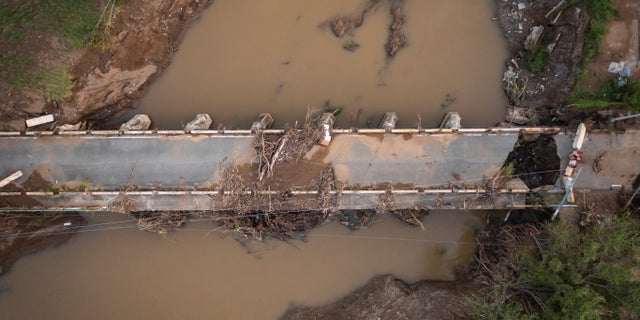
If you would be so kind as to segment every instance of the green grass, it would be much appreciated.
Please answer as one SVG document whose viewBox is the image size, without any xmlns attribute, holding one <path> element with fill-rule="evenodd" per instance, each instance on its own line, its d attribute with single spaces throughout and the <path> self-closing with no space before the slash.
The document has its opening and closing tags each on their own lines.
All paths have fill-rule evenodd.
<svg viewBox="0 0 640 320">
<path fill-rule="evenodd" d="M 578 83 L 573 91 L 569 101 L 578 107 L 601 107 L 605 108 L 618 107 L 623 107 L 631 109 L 640 110 L 640 83 L 629 80 L 628 84 L 622 87 L 618 87 L 616 78 L 610 81 L 594 92 L 590 92 L 584 89 L 580 84 L 587 75 L 587 65 L 600 54 L 600 45 L 604 36 L 607 32 L 605 25 L 616 13 L 613 0 L 580 0 L 585 4 L 588 13 L 591 18 L 589 25 L 585 34 L 585 39 L 583 56 L 580 65 L 580 69 L 577 74 L 578 79 Z"/>
<path fill-rule="evenodd" d="M 16 41 L 21 39 L 24 34 L 33 30 L 41 32 L 51 32 L 59 36 L 61 40 L 75 48 L 79 48 L 85 44 L 91 31 L 98 20 L 100 13 L 99 9 L 93 1 L 87 0 L 51 0 L 47 1 L 25 0 L 11 4 L 0 4 L 0 33 L 3 38 Z"/>
<path fill-rule="evenodd" d="M 640 81 L 634 81 L 627 79 L 627 84 L 621 87 L 618 87 L 618 79 L 612 79 L 595 92 L 588 92 L 577 87 L 576 87 L 570 100 L 571 103 L 578 107 L 584 108 L 593 107 L 603 107 L 607 108 L 616 107 L 621 107 L 633 110 L 640 110 Z"/>
<path fill-rule="evenodd" d="M 0 53 L 0 75 L 12 88 L 20 90 L 30 90 L 44 97 L 46 101 L 63 99 L 70 96 L 72 84 L 71 75 L 69 74 L 67 65 L 63 64 L 56 66 L 52 66 L 35 63 L 31 54 L 10 52 L 5 55 Z"/>
<path fill-rule="evenodd" d="M 72 83 L 65 52 L 86 46 L 100 16 L 101 12 L 96 1 L 88 0 L 24 0 L 20 1 L 5 1 L 0 4 L 0 44 L 9 49 L 0 52 L 0 79 L 13 89 L 31 91 L 43 96 L 45 100 L 60 99 L 70 96 Z M 49 36 L 55 36 L 63 47 L 61 51 L 51 51 Z M 40 58 L 43 53 L 46 58 Z"/>
<path fill-rule="evenodd" d="M 533 50 L 525 55 L 525 60 L 530 70 L 536 73 L 539 73 L 543 71 L 548 62 L 549 54 L 546 49 L 546 45 L 538 44 Z"/>
<path fill-rule="evenodd" d="M 594 58 L 600 54 L 600 44 L 607 30 L 605 28 L 605 23 L 611 19 L 615 13 L 615 8 L 612 0 L 582 0 L 585 4 L 589 15 L 591 18 L 589 26 L 585 34 L 585 38 L 584 51 L 582 61 L 583 70 L 586 65 Z"/>
</svg>

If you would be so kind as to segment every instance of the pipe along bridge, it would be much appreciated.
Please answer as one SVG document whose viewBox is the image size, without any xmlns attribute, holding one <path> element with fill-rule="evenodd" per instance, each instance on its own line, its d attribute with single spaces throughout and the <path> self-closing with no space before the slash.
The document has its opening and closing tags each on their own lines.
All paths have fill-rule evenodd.
<svg viewBox="0 0 640 320">
<path fill-rule="evenodd" d="M 516 208 L 523 205 L 530 190 L 521 180 L 522 176 L 501 169 L 520 136 L 551 135 L 557 144 L 559 178 L 571 152 L 572 133 L 564 133 L 558 128 L 495 128 L 463 129 L 334 129 L 328 145 L 313 144 L 298 160 L 287 162 L 286 158 L 295 158 L 295 149 L 280 148 L 282 137 L 291 136 L 289 143 L 293 143 L 299 131 L 263 130 L 259 135 L 249 130 L 193 130 L 187 133 L 183 130 L 71 131 L 0 132 L 0 211 L 76 210 L 81 211 L 124 211 L 128 212 L 159 211 L 218 212 L 224 211 L 265 212 L 308 210 L 387 209 L 493 209 Z M 629 149 L 637 150 L 638 132 L 623 134 L 591 133 L 584 142 L 583 173 L 573 186 L 574 190 L 609 190 L 616 187 L 629 188 L 640 168 L 640 157 L 629 158 Z M 272 155 L 280 150 L 281 161 L 268 162 L 262 148 Z M 590 164 L 604 153 L 604 170 L 598 170 Z M 559 180 L 547 190 L 564 193 L 563 183 Z M 607 172 L 606 167 L 616 164 L 616 171 Z M 264 172 L 264 179 L 257 179 Z"/>
</svg>

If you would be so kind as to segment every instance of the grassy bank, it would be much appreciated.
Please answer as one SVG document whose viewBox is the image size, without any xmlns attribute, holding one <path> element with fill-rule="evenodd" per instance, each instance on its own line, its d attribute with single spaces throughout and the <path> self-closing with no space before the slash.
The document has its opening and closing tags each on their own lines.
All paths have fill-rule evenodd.
<svg viewBox="0 0 640 320">
<path fill-rule="evenodd" d="M 626 78 L 626 84 L 620 86 L 617 79 L 613 79 L 594 91 L 589 91 L 580 85 L 583 79 L 588 76 L 586 66 L 595 58 L 600 54 L 600 45 L 607 31 L 604 25 L 615 15 L 615 8 L 612 0 L 582 0 L 584 1 L 591 19 L 585 38 L 584 51 L 581 63 L 581 68 L 578 74 L 578 82 L 569 100 L 570 103 L 578 107 L 603 107 L 608 108 L 617 107 L 628 108 L 634 110 L 640 110 L 640 83 Z"/>
<path fill-rule="evenodd" d="M 615 13 L 615 8 L 612 0 L 581 0 L 585 3 L 590 19 L 589 26 L 585 34 L 584 52 L 582 59 L 582 70 L 584 70 L 586 65 L 594 58 L 600 54 L 600 44 L 603 38 L 606 33 L 605 24 L 612 18 Z"/>
<path fill-rule="evenodd" d="M 12 89 L 30 91 L 42 96 L 47 100 L 60 99 L 70 95 L 71 79 L 69 73 L 70 59 L 68 55 L 75 50 L 80 49 L 91 43 L 92 38 L 103 26 L 104 5 L 114 1 L 108 0 L 96 1 L 86 0 L 52 0 L 46 1 L 30 0 L 14 1 L 0 3 L 0 45 L 4 48 L 0 53 L 0 83 Z"/>
<path fill-rule="evenodd" d="M 633 110 L 640 110 L 640 82 L 627 79 L 627 83 L 619 87 L 617 79 L 613 79 L 594 92 L 589 92 L 579 87 L 576 87 L 571 98 L 571 103 L 576 106 L 585 108 L 592 107 L 602 107 L 609 108 L 616 107 L 627 108 Z"/>
</svg>

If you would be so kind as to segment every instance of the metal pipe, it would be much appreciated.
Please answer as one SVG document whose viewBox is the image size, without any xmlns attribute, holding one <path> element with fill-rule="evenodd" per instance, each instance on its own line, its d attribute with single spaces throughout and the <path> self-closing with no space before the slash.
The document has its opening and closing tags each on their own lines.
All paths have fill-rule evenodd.
<svg viewBox="0 0 640 320">
<path fill-rule="evenodd" d="M 559 213 L 564 204 L 573 190 L 573 186 L 579 175 L 582 170 L 582 167 L 579 167 L 574 177 L 569 186 L 565 186 L 566 192 L 562 200 L 553 214 L 551 220 L 555 220 L 556 217 Z"/>
<path fill-rule="evenodd" d="M 633 115 L 625 116 L 613 118 L 609 121 L 613 122 L 621 120 L 632 119 L 630 118 L 640 117 L 640 114 L 635 114 Z"/>
</svg>

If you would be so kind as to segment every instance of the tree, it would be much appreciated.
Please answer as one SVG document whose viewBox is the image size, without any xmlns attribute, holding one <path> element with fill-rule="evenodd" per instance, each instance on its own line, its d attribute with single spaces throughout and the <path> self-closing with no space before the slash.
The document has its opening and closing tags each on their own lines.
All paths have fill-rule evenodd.
<svg viewBox="0 0 640 320">
<path fill-rule="evenodd" d="M 491 284 L 502 291 L 488 295 L 486 299 L 477 305 L 481 318 L 494 319 L 521 318 L 526 315 L 529 319 L 636 319 L 640 314 L 640 282 L 636 273 L 640 272 L 640 224 L 628 214 L 618 215 L 614 216 L 611 222 L 605 225 L 582 229 L 564 222 L 548 224 L 545 229 L 545 239 L 539 241 L 542 245 L 538 251 L 528 251 L 521 254 L 515 263 L 517 272 L 512 273 L 512 279 Z M 518 317 L 512 317 L 514 312 L 519 313 Z"/>
</svg>

